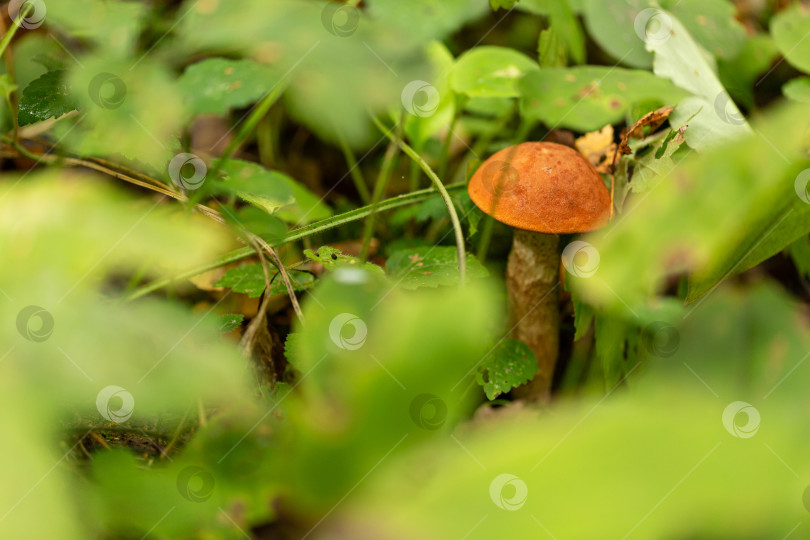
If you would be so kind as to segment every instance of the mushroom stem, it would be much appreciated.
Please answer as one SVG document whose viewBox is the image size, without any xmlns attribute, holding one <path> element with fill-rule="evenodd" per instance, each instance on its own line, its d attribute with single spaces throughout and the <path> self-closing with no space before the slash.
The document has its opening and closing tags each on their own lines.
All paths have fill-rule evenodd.
<svg viewBox="0 0 810 540">
<path fill-rule="evenodd" d="M 516 390 L 516 395 L 534 401 L 544 402 L 549 400 L 553 374 L 559 347 L 559 317 L 558 294 L 560 256 L 558 251 L 559 237 L 555 235 L 515 229 L 512 249 L 509 256 L 506 273 L 506 279 L 512 325 L 511 337 L 525 342 L 537 357 L 538 367 L 534 380 Z"/>
</svg>

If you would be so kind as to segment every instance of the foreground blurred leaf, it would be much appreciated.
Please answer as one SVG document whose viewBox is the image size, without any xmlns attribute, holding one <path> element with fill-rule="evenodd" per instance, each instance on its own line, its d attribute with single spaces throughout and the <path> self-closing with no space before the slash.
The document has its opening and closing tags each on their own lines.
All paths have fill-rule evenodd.
<svg viewBox="0 0 810 540">
<path fill-rule="evenodd" d="M 316 528 L 316 538 L 369 536 L 388 539 L 503 538 L 547 537 L 564 538 L 782 538 L 807 516 L 803 498 L 810 470 L 799 442 L 810 415 L 803 399 L 810 368 L 805 359 L 810 340 L 795 305 L 773 286 L 762 286 L 747 294 L 726 288 L 680 327 L 680 347 L 675 355 L 657 360 L 630 393 L 619 390 L 606 399 L 586 399 L 557 406 L 551 414 L 517 413 L 454 432 L 454 438 L 437 439 L 406 456 L 391 456 L 343 503 L 340 515 L 331 515 Z M 762 496 L 777 501 L 773 511 L 761 512 Z M 751 403 L 752 409 L 733 408 L 735 400 Z M 583 507 L 587 509 L 591 519 L 581 519 Z M 744 476 L 740 474 L 740 463 L 746 464 Z M 740 521 L 741 508 L 748 517 Z"/>
<path fill-rule="evenodd" d="M 810 31 L 810 8 L 800 3 L 794 3 L 773 17 L 770 24 L 771 33 L 779 50 L 790 64 L 806 73 L 810 73 L 810 42 L 806 39 Z"/>
<path fill-rule="evenodd" d="M 590 240 L 601 255 L 599 270 L 592 278 L 573 280 L 594 301 L 626 313 L 626 305 L 635 310 L 644 309 L 667 276 L 688 271 L 696 274 L 690 283 L 689 299 L 694 300 L 711 289 L 717 281 L 743 268 L 744 259 L 756 252 L 759 260 L 780 250 L 809 226 L 810 206 L 798 198 L 795 187 L 798 174 L 810 164 L 803 154 L 810 117 L 810 112 L 805 106 L 795 105 L 775 109 L 754 124 L 757 133 L 725 144 L 699 156 L 693 154 L 658 183 L 629 209 L 608 229 L 593 234 Z"/>
</svg>

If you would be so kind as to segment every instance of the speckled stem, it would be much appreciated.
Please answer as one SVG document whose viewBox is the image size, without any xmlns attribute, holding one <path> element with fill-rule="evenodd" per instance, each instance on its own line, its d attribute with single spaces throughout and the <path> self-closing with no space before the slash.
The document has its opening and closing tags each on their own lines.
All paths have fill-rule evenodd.
<svg viewBox="0 0 810 540">
<path fill-rule="evenodd" d="M 559 239 L 557 235 L 532 232 L 516 229 L 506 271 L 506 279 L 512 328 L 511 337 L 525 342 L 536 355 L 538 362 L 538 371 L 533 381 L 515 390 L 516 396 L 532 401 L 545 402 L 549 400 L 553 374 L 559 347 L 559 317 L 558 294 L 560 256 L 558 251 Z"/>
</svg>

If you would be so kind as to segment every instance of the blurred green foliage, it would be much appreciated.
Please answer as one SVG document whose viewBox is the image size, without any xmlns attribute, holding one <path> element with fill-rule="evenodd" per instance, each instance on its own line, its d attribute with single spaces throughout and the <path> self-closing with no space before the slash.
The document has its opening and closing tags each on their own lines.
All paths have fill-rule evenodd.
<svg viewBox="0 0 810 540">
<path fill-rule="evenodd" d="M 810 11 L 802 1 L 750 14 L 723 0 L 438 0 L 339 2 L 305 0 L 190 1 L 174 5 L 94 0 L 48 0 L 43 30 L 17 26 L 2 79 L 4 156 L 14 160 L 0 178 L 0 293 L 5 323 L 0 329 L 1 461 L 0 538 L 242 538 L 248 536 L 331 538 L 785 538 L 806 518 L 809 471 L 802 447 L 807 433 L 808 324 L 805 306 L 762 271 L 727 284 L 728 279 L 785 251 L 798 284 L 810 278 L 810 119 L 808 97 Z M 629 140 L 629 155 L 615 156 L 615 217 L 608 227 L 582 237 L 599 255 L 598 269 L 590 276 L 564 275 L 574 311 L 562 399 L 547 409 L 476 408 L 530 379 L 536 360 L 524 343 L 510 339 L 502 272 L 508 236 L 454 190 L 465 238 L 480 254 L 466 254 L 467 282 L 459 288 L 458 253 L 450 243 L 447 205 L 433 193 L 420 193 L 421 170 L 415 165 L 395 180 L 412 207 L 390 200 L 360 208 L 338 192 L 325 203 L 312 167 L 282 168 L 277 153 L 289 125 L 316 134 L 318 166 L 334 176 L 328 152 L 341 149 L 360 194 L 370 172 L 399 165 L 394 152 L 374 153 L 383 140 L 370 118 L 403 119 L 402 135 L 444 181 L 464 181 L 486 155 L 513 142 L 628 123 L 665 104 L 674 108 L 666 127 Z M 266 298 L 287 293 L 275 266 L 241 262 L 212 283 L 215 293 L 121 300 L 144 280 L 173 282 L 246 257 L 234 239 L 248 231 L 281 248 L 286 239 L 304 240 L 284 254 L 309 266 L 287 270 L 303 301 L 303 316 L 286 335 L 263 336 L 274 368 L 289 363 L 279 385 L 256 385 L 256 372 L 225 333 L 249 325 L 227 300 L 236 294 Z M 373 263 L 354 256 L 349 249 L 313 243 L 357 238 L 354 221 L 400 205 L 383 227 L 389 240 Z M 86 166 L 151 188 L 178 201 L 133 197 L 89 174 L 59 169 L 31 172 L 27 159 Z M 225 152 L 193 148 L 194 123 L 215 117 L 226 122 Z M 356 151 L 371 156 L 372 165 L 350 164 Z M 202 172 L 200 186 L 187 183 L 189 166 Z M 193 150 L 205 155 L 175 164 L 176 156 Z M 526 47 L 504 22 L 535 40 Z M 481 263 L 491 242 L 499 260 Z M 130 450 L 103 448 L 126 437 Z"/>
</svg>

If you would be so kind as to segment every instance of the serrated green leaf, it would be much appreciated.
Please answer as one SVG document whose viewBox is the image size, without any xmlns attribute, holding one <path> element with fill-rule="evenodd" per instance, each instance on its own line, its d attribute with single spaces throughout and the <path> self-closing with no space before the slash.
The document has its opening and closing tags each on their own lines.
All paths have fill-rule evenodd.
<svg viewBox="0 0 810 540">
<path fill-rule="evenodd" d="M 516 387 L 529 382 L 537 372 L 537 359 L 529 347 L 522 341 L 511 339 L 504 339 L 487 355 L 480 365 L 476 374 L 476 380 L 483 388 L 488 399 L 492 400 Z"/>
<path fill-rule="evenodd" d="M 230 332 L 234 330 L 239 327 L 244 319 L 244 314 L 225 314 L 220 317 L 218 321 L 220 332 L 225 333 Z"/>
<path fill-rule="evenodd" d="M 261 296 L 265 290 L 265 278 L 263 269 L 260 263 L 242 265 L 228 270 L 225 275 L 216 282 L 213 286 L 231 288 L 234 292 L 246 294 L 252 298 Z M 288 272 L 294 290 L 304 290 L 315 282 L 314 276 L 308 272 L 289 270 Z M 271 286 L 268 292 L 269 295 L 285 294 L 287 290 L 283 281 L 275 268 L 270 266 L 270 274 Z"/>
<path fill-rule="evenodd" d="M 770 27 L 771 33 L 779 50 L 790 64 L 806 73 L 810 73 L 810 40 L 806 39 L 810 31 L 810 8 L 806 5 L 796 2 L 776 14 L 771 21 Z"/>
<path fill-rule="evenodd" d="M 19 105 L 18 120 L 20 126 L 26 125 L 52 118 L 57 118 L 72 111 L 77 109 L 69 88 L 65 81 L 66 73 L 63 69 L 55 71 L 49 71 L 33 81 L 24 89 Z"/>
<path fill-rule="evenodd" d="M 223 115 L 231 109 L 244 107 L 259 100 L 280 81 L 272 69 L 248 59 L 236 60 L 221 58 L 210 58 L 194 64 L 188 67 L 178 81 L 178 88 L 184 97 L 188 113 L 192 115 L 203 114 Z"/>
<path fill-rule="evenodd" d="M 282 173 L 268 170 L 257 163 L 235 159 L 229 159 L 220 165 L 220 170 L 226 175 L 226 181 L 222 187 L 228 191 L 234 192 L 247 201 L 272 214 L 281 207 L 292 204 L 295 199 L 286 179 L 282 177 Z"/>
<path fill-rule="evenodd" d="M 344 254 L 339 249 L 328 246 L 322 246 L 315 252 L 310 249 L 304 250 L 304 254 L 307 258 L 320 264 L 325 268 L 329 270 L 335 270 L 339 268 L 348 266 L 362 268 L 371 272 L 380 274 L 384 273 L 383 269 L 372 263 L 363 261 L 356 257 Z"/>
<path fill-rule="evenodd" d="M 666 104 L 674 104 L 688 94 L 671 83 L 646 71 L 594 66 L 582 66 L 569 68 L 543 68 L 538 71 L 529 73 L 517 84 L 521 94 L 521 114 L 526 118 L 540 121 L 549 126 L 568 128 L 583 132 L 599 129 L 605 125 L 621 122 L 631 103 L 654 98 Z"/>
<path fill-rule="evenodd" d="M 562 48 L 564 57 L 570 56 L 578 65 L 585 62 L 586 57 L 584 32 L 578 20 L 575 16 L 567 0 L 523 0 L 518 5 L 518 9 L 546 16 L 549 20 L 549 27 L 555 35 L 555 40 Z M 543 64 L 546 65 L 566 65 L 562 64 Z M 541 44 L 543 39 L 541 34 Z M 541 62 L 543 57 L 541 52 Z"/>
<path fill-rule="evenodd" d="M 406 289 L 415 289 L 423 287 L 434 287 L 458 284 L 458 264 L 457 249 L 452 246 L 420 246 L 411 249 L 407 249 L 395 252 L 388 259 L 386 265 L 386 272 L 400 286 Z M 489 274 L 485 267 L 473 256 L 468 254 L 466 259 L 467 267 L 467 279 L 486 278 Z"/>
<path fill-rule="evenodd" d="M 535 61 L 519 52 L 509 48 L 493 46 L 480 46 L 472 49 L 460 56 L 450 76 L 450 84 L 455 92 L 471 97 L 489 98 L 498 97 L 516 97 L 520 95 L 516 84 L 525 74 L 538 70 L 539 66 Z"/>
</svg>

